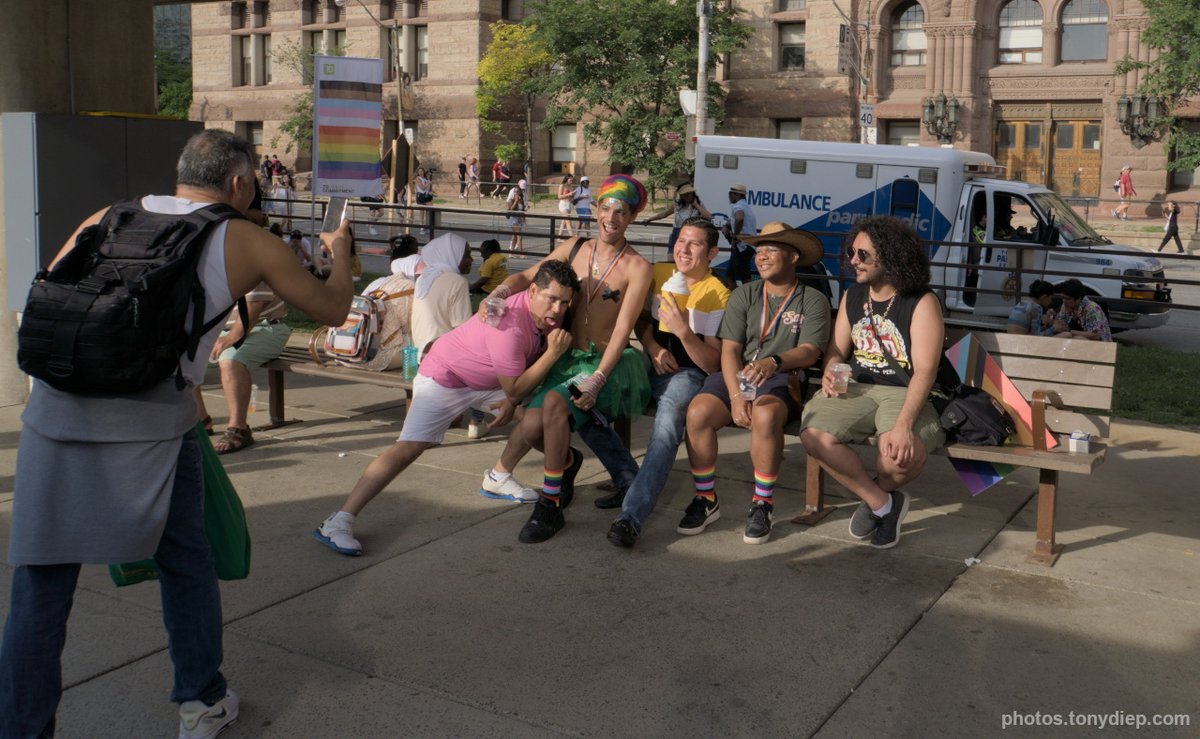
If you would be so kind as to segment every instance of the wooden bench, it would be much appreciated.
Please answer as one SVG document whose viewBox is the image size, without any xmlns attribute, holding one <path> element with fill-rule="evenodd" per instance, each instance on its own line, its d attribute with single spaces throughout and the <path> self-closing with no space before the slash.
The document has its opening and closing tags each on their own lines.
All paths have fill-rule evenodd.
<svg viewBox="0 0 1200 739">
<path fill-rule="evenodd" d="M 1116 358 L 1115 343 L 977 332 L 973 334 L 1031 404 L 1034 446 L 974 446 L 954 443 L 935 452 L 953 459 L 983 461 L 1039 469 L 1035 547 L 1028 561 L 1048 566 L 1054 565 L 1063 548 L 1055 542 L 1056 511 L 1059 472 L 1089 474 L 1105 459 L 1106 445 L 1098 440 L 1108 438 L 1111 418 L 1103 413 L 1111 410 Z M 825 467 L 810 457 L 807 464 L 806 511 L 792 520 L 803 525 L 813 525 L 833 511 L 824 504 Z M 1087 453 L 1068 453 L 1066 436 L 1079 429 L 1092 435 Z M 1053 450 L 1046 450 L 1045 433 L 1047 429 L 1061 442 Z M 1067 406 L 1092 409 L 1083 413 L 1070 410 Z"/>
<path fill-rule="evenodd" d="M 400 371 L 394 370 L 381 372 L 353 368 L 335 364 L 322 364 L 314 362 L 306 347 L 286 347 L 280 356 L 264 365 L 268 372 L 269 424 L 255 430 L 268 430 L 299 422 L 295 419 L 288 421 L 285 417 L 285 373 L 290 372 L 302 375 L 368 384 L 399 389 L 405 392 L 406 401 L 410 401 L 412 396 L 412 381 L 404 379 Z"/>
</svg>

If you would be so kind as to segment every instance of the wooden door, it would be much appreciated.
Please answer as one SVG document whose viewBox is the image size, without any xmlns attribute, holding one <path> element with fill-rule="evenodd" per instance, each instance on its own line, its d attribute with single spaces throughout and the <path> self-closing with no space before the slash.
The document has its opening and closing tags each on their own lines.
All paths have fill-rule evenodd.
<svg viewBox="0 0 1200 739">
<path fill-rule="evenodd" d="M 995 158 L 998 164 L 1005 167 L 1005 175 L 1007 179 L 1039 184 L 1044 184 L 1047 169 L 1045 151 L 1045 127 L 1042 121 L 1018 121 L 1002 120 L 997 123 L 995 150 Z"/>
<path fill-rule="evenodd" d="M 1064 197 L 1097 197 L 1100 193 L 1099 177 L 1101 162 L 1101 123 L 1097 120 L 1069 120 L 1065 121 L 1054 121 L 1050 152 L 1050 180 L 1046 185 Z"/>
</svg>

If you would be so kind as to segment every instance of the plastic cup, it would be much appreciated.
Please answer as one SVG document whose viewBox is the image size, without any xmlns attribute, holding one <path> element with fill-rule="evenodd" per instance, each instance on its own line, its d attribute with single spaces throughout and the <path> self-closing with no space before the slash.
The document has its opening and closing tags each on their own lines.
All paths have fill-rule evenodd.
<svg viewBox="0 0 1200 739">
<path fill-rule="evenodd" d="M 498 327 L 507 309 L 506 304 L 504 299 L 497 297 L 487 297 L 482 302 L 485 308 L 484 322 L 493 327 Z"/>
<path fill-rule="evenodd" d="M 831 366 L 830 370 L 833 380 L 833 389 L 835 393 L 842 394 L 848 392 L 848 385 L 852 371 L 850 364 L 838 363 Z"/>
<path fill-rule="evenodd" d="M 757 387 L 749 380 L 745 374 L 745 370 L 738 372 L 737 377 L 739 385 L 739 398 L 746 401 L 753 401 L 757 394 Z"/>
<path fill-rule="evenodd" d="M 673 300 L 680 311 L 686 316 L 688 295 L 686 294 L 678 294 L 666 292 L 662 292 L 660 297 L 662 301 L 666 301 Z M 671 332 L 660 317 L 658 328 L 661 332 L 669 333 Z"/>
</svg>

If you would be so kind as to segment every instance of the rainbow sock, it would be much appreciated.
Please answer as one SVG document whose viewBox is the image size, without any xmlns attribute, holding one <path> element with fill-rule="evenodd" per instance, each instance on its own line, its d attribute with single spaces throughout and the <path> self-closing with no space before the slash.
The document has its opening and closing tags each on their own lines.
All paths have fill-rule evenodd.
<svg viewBox="0 0 1200 739">
<path fill-rule="evenodd" d="M 696 496 L 705 498 L 711 501 L 716 501 L 715 486 L 715 464 L 704 468 L 692 468 L 691 471 L 693 478 Z"/>
<path fill-rule="evenodd" d="M 543 486 L 541 497 L 548 502 L 558 505 L 560 501 L 564 471 L 563 469 L 555 470 L 545 468 Z"/>
<path fill-rule="evenodd" d="M 754 471 L 755 487 L 753 498 L 753 502 L 758 502 L 773 503 L 773 492 L 778 479 L 778 472 L 772 474 L 764 473 L 757 470 Z"/>
</svg>

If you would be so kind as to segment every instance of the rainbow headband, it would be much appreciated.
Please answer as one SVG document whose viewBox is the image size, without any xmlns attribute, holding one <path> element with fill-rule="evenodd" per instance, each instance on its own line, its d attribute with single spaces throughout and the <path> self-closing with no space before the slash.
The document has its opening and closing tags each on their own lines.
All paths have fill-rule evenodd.
<svg viewBox="0 0 1200 739">
<path fill-rule="evenodd" d="M 605 199 L 614 198 L 627 203 L 635 214 L 639 212 L 644 208 L 647 196 L 644 186 L 635 178 L 622 174 L 617 174 L 608 177 L 603 181 L 598 192 L 597 201 L 602 203 Z"/>
</svg>

